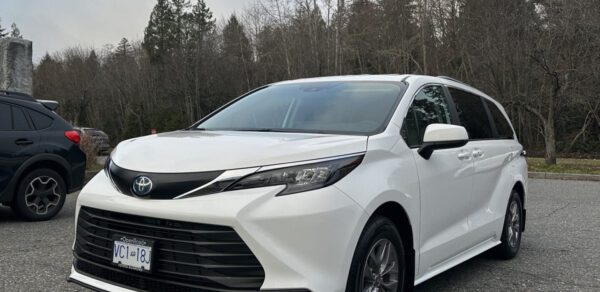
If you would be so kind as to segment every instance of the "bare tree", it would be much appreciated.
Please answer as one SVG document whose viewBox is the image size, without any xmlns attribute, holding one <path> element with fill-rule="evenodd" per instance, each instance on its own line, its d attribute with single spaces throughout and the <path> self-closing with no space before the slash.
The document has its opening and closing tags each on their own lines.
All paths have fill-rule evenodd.
<svg viewBox="0 0 600 292">
<path fill-rule="evenodd" d="M 70 48 L 44 57 L 36 67 L 34 75 L 34 93 L 37 97 L 57 99 L 61 102 L 60 113 L 75 124 L 103 128 L 117 140 L 147 134 L 154 128 L 163 131 L 183 128 L 235 97 L 252 88 L 284 79 L 328 75 L 366 73 L 409 73 L 454 76 L 481 89 L 500 101 L 506 106 L 521 142 L 533 153 L 544 153 L 547 163 L 555 163 L 557 155 L 600 155 L 600 82 L 600 4 L 593 0 L 260 0 L 241 13 L 231 17 L 221 26 L 216 25 L 210 9 L 203 0 L 157 0 L 157 5 L 150 16 L 143 43 L 126 39 L 97 51 L 84 48 Z"/>
</svg>

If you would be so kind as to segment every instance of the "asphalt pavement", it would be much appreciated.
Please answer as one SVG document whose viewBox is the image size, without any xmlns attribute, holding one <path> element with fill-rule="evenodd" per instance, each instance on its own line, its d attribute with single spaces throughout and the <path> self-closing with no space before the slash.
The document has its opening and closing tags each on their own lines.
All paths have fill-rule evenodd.
<svg viewBox="0 0 600 292">
<path fill-rule="evenodd" d="M 520 253 L 516 259 L 508 261 L 498 261 L 484 254 L 462 264 L 418 286 L 415 291 L 600 291 L 600 182 L 576 181 L 530 180 L 528 201 L 526 206 L 528 210 L 528 219 Z M 0 207 L 0 291 L 86 291 L 85 289 L 65 281 L 70 269 L 72 258 L 71 248 L 74 234 L 74 209 L 76 194 L 69 196 L 63 209 L 53 221 L 33 223 L 22 222 L 12 214 L 9 208 Z"/>
</svg>

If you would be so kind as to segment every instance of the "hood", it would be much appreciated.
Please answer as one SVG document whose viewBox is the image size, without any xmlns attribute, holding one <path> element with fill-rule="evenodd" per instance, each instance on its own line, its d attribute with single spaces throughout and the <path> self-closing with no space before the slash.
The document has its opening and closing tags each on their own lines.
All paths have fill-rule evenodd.
<svg viewBox="0 0 600 292">
<path fill-rule="evenodd" d="M 331 135 L 317 134 L 291 133 L 237 132 L 227 131 L 176 131 L 127 140 L 120 143 L 112 154 L 111 158 L 116 165 L 126 169 L 143 172 L 170 173 L 200 172 L 254 167 L 317 159 L 366 151 L 368 138 L 364 136 Z"/>
</svg>

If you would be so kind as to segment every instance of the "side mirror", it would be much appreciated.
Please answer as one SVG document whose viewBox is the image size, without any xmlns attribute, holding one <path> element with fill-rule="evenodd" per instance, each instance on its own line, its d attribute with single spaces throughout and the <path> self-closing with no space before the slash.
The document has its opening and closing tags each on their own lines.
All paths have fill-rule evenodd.
<svg viewBox="0 0 600 292">
<path fill-rule="evenodd" d="M 469 139 L 467 131 L 464 127 L 460 126 L 445 124 L 429 124 L 425 131 L 422 146 L 418 149 L 418 153 L 425 159 L 429 159 L 434 151 L 434 150 L 455 148 L 465 146 Z"/>
</svg>

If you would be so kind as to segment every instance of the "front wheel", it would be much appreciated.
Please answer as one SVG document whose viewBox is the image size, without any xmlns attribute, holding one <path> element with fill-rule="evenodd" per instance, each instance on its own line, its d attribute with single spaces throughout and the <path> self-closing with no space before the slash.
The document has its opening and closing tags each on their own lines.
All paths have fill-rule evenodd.
<svg viewBox="0 0 600 292">
<path fill-rule="evenodd" d="M 518 253 L 520 246 L 522 234 L 523 214 L 523 209 L 522 202 L 518 193 L 513 190 L 507 207 L 501 239 L 501 244 L 494 248 L 493 253 L 494 251 L 495 256 L 501 259 L 513 259 Z"/>
<path fill-rule="evenodd" d="M 374 217 L 368 223 L 359 240 L 352 262 L 346 290 L 346 292 L 394 292 L 403 291 L 406 277 L 406 272 L 405 255 L 402 240 L 393 222 L 384 217 Z"/>
<path fill-rule="evenodd" d="M 66 197 L 66 187 L 64 181 L 60 175 L 51 169 L 37 169 L 25 175 L 18 186 L 16 195 L 11 205 L 12 209 L 22 218 L 31 221 L 42 221 L 51 219 L 59 212 L 64 204 Z"/>
</svg>

